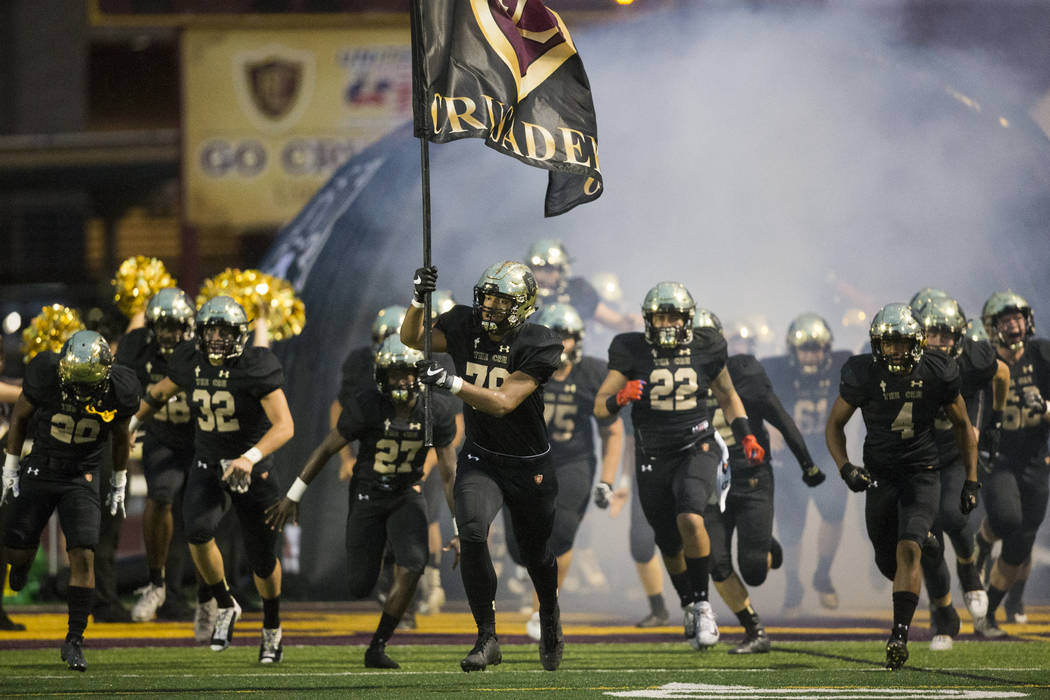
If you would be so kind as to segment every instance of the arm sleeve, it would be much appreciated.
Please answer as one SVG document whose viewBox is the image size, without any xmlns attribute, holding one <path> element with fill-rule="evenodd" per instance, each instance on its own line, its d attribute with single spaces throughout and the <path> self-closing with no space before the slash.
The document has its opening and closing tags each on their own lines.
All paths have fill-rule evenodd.
<svg viewBox="0 0 1050 700">
<path fill-rule="evenodd" d="M 765 398 L 764 405 L 765 419 L 781 433 L 788 447 L 800 465 L 808 465 L 814 462 L 809 452 L 804 439 L 794 420 L 787 412 L 774 392 L 770 389 Z"/>
</svg>

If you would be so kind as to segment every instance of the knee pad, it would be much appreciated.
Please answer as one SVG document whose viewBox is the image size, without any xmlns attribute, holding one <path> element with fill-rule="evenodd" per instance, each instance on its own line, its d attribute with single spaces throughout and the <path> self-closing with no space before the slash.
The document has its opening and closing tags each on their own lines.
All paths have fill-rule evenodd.
<svg viewBox="0 0 1050 700">
<path fill-rule="evenodd" d="M 741 557 L 739 563 L 741 575 L 745 583 L 749 586 L 759 586 L 766 580 L 768 572 L 768 559 L 764 556 L 751 555 L 753 556 Z"/>
<path fill-rule="evenodd" d="M 895 577 L 897 565 L 895 551 L 888 554 L 876 554 L 875 560 L 877 567 L 884 577 L 892 581 Z"/>
<path fill-rule="evenodd" d="M 710 578 L 716 583 L 720 583 L 726 580 L 732 575 L 733 571 L 731 564 L 728 560 L 718 560 L 710 559 Z"/>
<path fill-rule="evenodd" d="M 195 528 L 185 532 L 186 541 L 190 544 L 195 545 L 203 545 L 214 538 L 214 532 L 204 528 Z"/>
<path fill-rule="evenodd" d="M 254 575 L 261 579 L 267 579 L 274 571 L 277 564 L 277 560 L 276 556 L 271 555 L 269 561 L 252 562 L 252 568 Z"/>
<path fill-rule="evenodd" d="M 1031 554 L 1035 542 L 1036 532 L 1024 532 L 1009 538 L 1002 540 L 1002 544 L 1001 559 L 1007 564 L 1014 566 L 1021 566 L 1028 558 Z"/>
</svg>

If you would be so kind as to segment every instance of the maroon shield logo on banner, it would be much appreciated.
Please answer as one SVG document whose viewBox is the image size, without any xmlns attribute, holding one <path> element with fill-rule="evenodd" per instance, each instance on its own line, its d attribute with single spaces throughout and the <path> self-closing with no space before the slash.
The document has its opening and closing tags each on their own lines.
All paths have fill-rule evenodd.
<svg viewBox="0 0 1050 700">
<path fill-rule="evenodd" d="M 254 105 L 263 115 L 275 121 L 284 118 L 296 103 L 303 83 L 303 64 L 279 58 L 270 58 L 265 60 L 246 64 L 245 69 L 251 97 Z"/>
<path fill-rule="evenodd" d="M 513 48 L 518 62 L 519 75 L 525 75 L 529 67 L 554 48 L 565 43 L 565 37 L 561 34 L 556 17 L 538 0 L 489 0 L 488 5 L 494 20 Z"/>
</svg>

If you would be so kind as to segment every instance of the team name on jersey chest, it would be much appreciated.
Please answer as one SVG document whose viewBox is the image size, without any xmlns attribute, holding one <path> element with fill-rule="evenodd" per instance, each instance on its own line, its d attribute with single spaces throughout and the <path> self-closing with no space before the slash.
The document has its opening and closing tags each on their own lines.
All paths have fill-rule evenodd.
<svg viewBox="0 0 1050 700">
<path fill-rule="evenodd" d="M 383 425 L 384 437 L 395 439 L 421 439 L 423 428 L 422 422 L 408 421 L 388 418 L 384 420 Z"/>
<path fill-rule="evenodd" d="M 487 363 L 492 363 L 506 366 L 509 361 L 509 356 L 512 346 L 500 344 L 498 347 L 498 352 L 487 352 L 479 348 L 481 338 L 474 338 L 473 357 L 474 360 Z"/>
<path fill-rule="evenodd" d="M 216 377 L 202 377 L 200 365 L 195 368 L 195 386 L 200 387 L 204 387 L 227 388 L 231 372 L 227 369 L 219 369 Z"/>
<path fill-rule="evenodd" d="M 884 400 L 915 399 L 921 399 L 923 396 L 923 389 L 924 383 L 922 379 L 912 379 L 910 380 L 902 380 L 908 384 L 900 384 L 897 382 L 889 383 L 885 380 L 880 380 L 879 385 Z"/>
</svg>

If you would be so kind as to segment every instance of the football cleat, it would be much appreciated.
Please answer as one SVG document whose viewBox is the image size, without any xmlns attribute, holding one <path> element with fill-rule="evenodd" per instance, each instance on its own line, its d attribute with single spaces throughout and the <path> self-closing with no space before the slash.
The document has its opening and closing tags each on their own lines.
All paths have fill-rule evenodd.
<svg viewBox="0 0 1050 700">
<path fill-rule="evenodd" d="M 720 635 L 713 609 L 708 601 L 695 602 L 696 636 L 691 642 L 695 649 L 702 650 L 714 646 L 718 642 Z"/>
<path fill-rule="evenodd" d="M 82 637 L 71 638 L 67 637 L 61 647 L 61 659 L 67 663 L 69 669 L 82 672 L 86 671 L 87 666 L 82 647 L 83 641 Z"/>
<path fill-rule="evenodd" d="M 760 628 L 754 636 L 750 636 L 734 648 L 729 650 L 729 654 L 749 654 L 768 653 L 771 648 L 771 642 L 764 628 Z"/>
<path fill-rule="evenodd" d="M 837 609 L 839 606 L 839 600 L 836 591 L 832 591 L 830 592 L 820 592 L 818 596 L 821 606 L 826 609 L 833 610 Z"/>
<path fill-rule="evenodd" d="M 136 622 L 143 622 L 153 620 L 156 616 L 158 608 L 164 603 L 166 596 L 166 589 L 164 585 L 158 586 L 150 583 L 134 592 L 140 596 L 138 600 L 133 607 L 131 613 L 131 619 Z"/>
<path fill-rule="evenodd" d="M 1015 606 L 1010 604 L 1009 598 L 1004 603 L 1004 610 L 1006 614 L 1006 620 L 1008 623 L 1021 624 L 1027 624 L 1028 620 L 1027 614 L 1024 611 L 1023 603 L 1019 601 Z"/>
<path fill-rule="evenodd" d="M 1005 637 L 1008 633 L 1000 628 L 997 623 L 986 615 L 978 619 L 974 624 L 974 630 L 977 635 L 985 639 L 997 639 Z"/>
<path fill-rule="evenodd" d="M 546 671 L 554 671 L 558 669 L 562 660 L 564 648 L 564 638 L 560 621 L 560 609 L 556 606 L 550 615 L 540 615 L 541 635 L 539 646 L 539 653 L 542 666 Z"/>
<path fill-rule="evenodd" d="M 425 570 L 423 578 L 427 588 L 427 594 L 425 600 L 425 606 L 427 614 L 438 614 L 446 601 L 446 594 L 441 583 L 440 568 L 428 565 Z"/>
<path fill-rule="evenodd" d="M 216 616 L 218 611 L 217 603 L 214 598 L 204 602 L 198 602 L 194 618 L 194 636 L 196 641 L 201 644 L 210 642 L 212 629 L 214 629 Z"/>
<path fill-rule="evenodd" d="M 986 616 L 988 608 L 988 599 L 986 591 L 979 589 L 975 590 L 969 590 L 964 593 L 964 601 L 967 609 L 976 624 L 978 620 L 982 619 Z"/>
<path fill-rule="evenodd" d="M 241 607 L 234 598 L 234 603 L 233 607 L 225 608 L 218 608 L 215 620 L 215 624 L 211 634 L 210 643 L 210 647 L 212 651 L 220 652 L 228 648 L 232 641 L 235 622 L 241 617 Z"/>
<path fill-rule="evenodd" d="M 415 611 L 409 610 L 403 615 L 396 628 L 403 631 L 417 630 L 418 625 Z"/>
<path fill-rule="evenodd" d="M 907 640 L 895 636 L 891 636 L 886 647 L 886 660 L 885 667 L 890 670 L 899 670 L 904 664 L 908 658 Z"/>
<path fill-rule="evenodd" d="M 931 651 L 947 651 L 953 649 L 953 639 L 950 635 L 942 634 L 935 634 L 932 639 L 929 647 Z"/>
<path fill-rule="evenodd" d="M 494 634 L 483 638 L 479 637 L 470 653 L 461 661 L 461 667 L 464 672 L 483 671 L 488 667 L 501 664 L 502 656 L 497 637 Z"/>
<path fill-rule="evenodd" d="M 669 616 L 666 610 L 659 614 L 652 612 L 646 617 L 634 625 L 640 628 L 647 628 L 664 626 L 668 624 L 669 620 Z"/>
<path fill-rule="evenodd" d="M 0 631 L 24 631 L 27 627 L 23 624 L 15 621 L 10 618 L 4 610 L 0 609 Z"/>
<path fill-rule="evenodd" d="M 263 628 L 259 653 L 259 663 L 265 664 L 278 663 L 282 660 L 283 655 L 282 634 L 282 629 L 279 627 L 275 629 Z"/>
<path fill-rule="evenodd" d="M 540 641 L 541 637 L 541 633 L 540 616 L 538 611 L 532 612 L 532 614 L 526 624 L 526 633 L 529 638 L 534 641 Z"/>
<path fill-rule="evenodd" d="M 364 665 L 368 668 L 391 669 L 397 669 L 401 666 L 388 656 L 385 651 L 385 644 L 372 644 L 366 650 L 364 657 Z"/>
<path fill-rule="evenodd" d="M 697 611 L 695 602 L 683 607 L 683 631 L 684 637 L 692 643 L 695 643 L 697 624 Z"/>
</svg>

